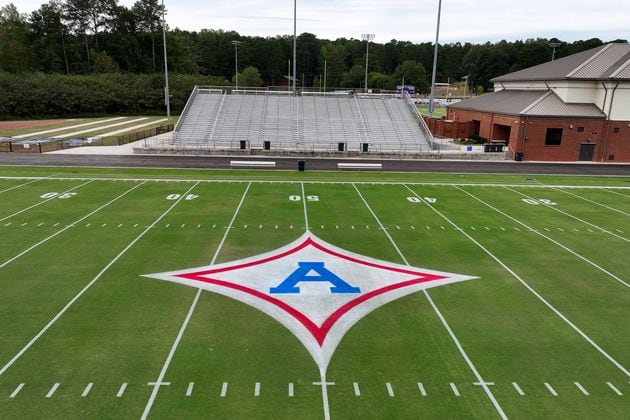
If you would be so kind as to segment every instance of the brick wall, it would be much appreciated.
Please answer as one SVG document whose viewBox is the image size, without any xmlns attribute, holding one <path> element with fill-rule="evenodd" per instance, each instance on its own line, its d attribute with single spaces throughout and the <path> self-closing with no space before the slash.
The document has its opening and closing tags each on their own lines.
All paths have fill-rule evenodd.
<svg viewBox="0 0 630 420">
<path fill-rule="evenodd" d="M 504 137 L 508 126 L 509 136 L 508 143 L 511 153 L 522 152 L 525 160 L 554 161 L 575 161 L 579 159 L 581 144 L 595 144 L 593 161 L 616 162 L 630 162 L 630 122 L 616 121 L 607 122 L 600 119 L 587 119 L 571 118 L 567 119 L 522 117 L 452 109 L 448 109 L 447 118 L 458 123 L 473 122 L 473 128 L 478 124 L 480 136 L 493 140 Z M 562 140 L 560 145 L 545 145 L 545 140 L 548 128 L 562 128 Z"/>
</svg>

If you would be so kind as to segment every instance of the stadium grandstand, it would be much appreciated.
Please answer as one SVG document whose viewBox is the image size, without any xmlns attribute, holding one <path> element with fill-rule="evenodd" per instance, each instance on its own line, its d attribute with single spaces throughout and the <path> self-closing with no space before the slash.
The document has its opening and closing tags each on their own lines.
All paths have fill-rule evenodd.
<svg viewBox="0 0 630 420">
<path fill-rule="evenodd" d="M 171 147 L 180 151 L 198 151 L 208 153 L 257 153 L 320 153 L 324 154 L 335 153 L 415 154 L 429 152 L 433 146 L 433 137 L 408 94 L 404 96 L 387 94 L 356 94 L 350 91 L 329 93 L 303 92 L 299 95 L 293 95 L 288 91 L 252 90 L 226 90 L 196 86 L 193 91 L 173 133 Z"/>
</svg>

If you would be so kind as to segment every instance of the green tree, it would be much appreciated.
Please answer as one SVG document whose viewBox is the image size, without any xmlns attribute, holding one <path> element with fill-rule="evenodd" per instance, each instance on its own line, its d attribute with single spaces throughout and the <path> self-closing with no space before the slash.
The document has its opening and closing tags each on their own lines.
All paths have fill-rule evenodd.
<svg viewBox="0 0 630 420">
<path fill-rule="evenodd" d="M 417 92 L 428 92 L 430 88 L 427 78 L 427 74 L 423 65 L 415 61 L 407 60 L 398 66 L 392 76 L 396 84 L 402 83 L 404 77 L 405 85 L 412 85 L 416 87 Z"/>
<path fill-rule="evenodd" d="M 151 39 L 152 64 L 154 74 L 157 70 L 156 59 L 156 46 L 155 42 L 156 30 L 160 27 L 163 10 L 162 6 L 158 4 L 158 0 L 138 0 L 132 7 L 132 12 L 136 15 L 139 29 L 149 34 Z"/>
<path fill-rule="evenodd" d="M 19 72 L 39 70 L 36 64 L 36 60 L 30 45 L 30 35 L 29 26 L 25 16 L 20 13 L 13 3 L 11 3 L 0 8 L 0 71 L 6 71 L 15 73 Z"/>
<path fill-rule="evenodd" d="M 263 81 L 257 68 L 253 66 L 247 66 L 239 75 L 239 86 L 248 87 L 259 87 L 263 85 Z M 235 84 L 235 77 L 232 78 L 232 83 Z"/>
<path fill-rule="evenodd" d="M 104 51 L 99 52 L 95 52 L 92 54 L 93 62 L 93 72 L 98 73 L 119 73 L 119 65 Z"/>
</svg>

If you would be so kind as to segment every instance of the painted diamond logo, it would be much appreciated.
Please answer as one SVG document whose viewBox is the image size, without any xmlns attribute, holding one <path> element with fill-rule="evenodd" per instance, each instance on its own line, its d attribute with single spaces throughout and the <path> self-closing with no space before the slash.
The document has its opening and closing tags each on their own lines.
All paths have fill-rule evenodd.
<svg viewBox="0 0 630 420">
<path fill-rule="evenodd" d="M 386 262 L 347 251 L 321 240 L 309 231 L 293 242 L 274 251 L 232 262 L 169 272 L 145 275 L 149 277 L 200 288 L 229 297 L 252 306 L 269 315 L 285 326 L 301 341 L 321 369 L 325 370 L 337 346 L 347 331 L 362 318 L 379 307 L 399 298 L 421 290 L 475 278 L 467 276 L 418 268 Z"/>
</svg>

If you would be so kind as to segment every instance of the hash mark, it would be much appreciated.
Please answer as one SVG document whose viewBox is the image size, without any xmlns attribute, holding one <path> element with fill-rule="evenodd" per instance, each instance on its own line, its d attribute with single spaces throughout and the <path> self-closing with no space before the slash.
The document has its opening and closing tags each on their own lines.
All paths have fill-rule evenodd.
<svg viewBox="0 0 630 420">
<path fill-rule="evenodd" d="M 450 383 L 450 386 L 455 396 L 459 397 L 461 395 L 458 389 L 455 384 L 456 383 Z"/>
<path fill-rule="evenodd" d="M 18 394 L 23 388 L 25 385 L 25 383 L 20 383 L 9 397 L 10 398 L 15 398 Z"/>
<path fill-rule="evenodd" d="M 224 382 L 222 386 L 221 393 L 220 397 L 226 397 L 228 388 L 228 383 L 226 382 Z"/>
<path fill-rule="evenodd" d="M 192 394 L 194 386 L 194 382 L 190 382 L 187 389 L 186 394 L 187 397 L 190 397 Z"/>
<path fill-rule="evenodd" d="M 95 383 L 89 383 L 86 387 L 81 395 L 82 397 L 86 397 L 90 392 L 94 384 Z"/>
<path fill-rule="evenodd" d="M 391 383 L 387 382 L 389 383 L 386 383 L 387 390 L 390 397 L 394 397 L 394 392 Z"/>
<path fill-rule="evenodd" d="M 419 389 L 422 396 L 426 397 L 427 395 L 426 391 L 423 384 L 420 382 L 417 383 Z"/>
<path fill-rule="evenodd" d="M 123 383 L 120 388 L 116 396 L 118 398 L 122 397 L 125 391 L 128 384 L 127 383 Z"/>
<path fill-rule="evenodd" d="M 46 395 L 45 397 L 47 398 L 51 398 L 56 391 L 60 385 L 60 383 L 55 383 Z"/>
<path fill-rule="evenodd" d="M 21 223 L 20 227 L 26 226 L 28 223 L 29 222 L 26 222 L 22 224 Z"/>
<path fill-rule="evenodd" d="M 621 396 L 624 394 L 610 382 L 607 382 L 607 384 L 617 395 Z"/>
<path fill-rule="evenodd" d="M 588 396 L 590 395 L 582 385 L 578 382 L 574 382 L 574 383 L 579 390 L 586 396 Z"/>
<path fill-rule="evenodd" d="M 359 387 L 359 384 L 357 382 L 353 382 L 353 387 L 355 396 L 357 396 L 357 397 L 361 395 Z"/>
<path fill-rule="evenodd" d="M 525 396 L 526 394 L 524 392 L 516 382 L 512 382 L 512 384 L 515 389 L 520 396 Z"/>
<path fill-rule="evenodd" d="M 289 383 L 288 386 L 288 396 L 290 397 L 294 397 L 294 383 Z"/>
<path fill-rule="evenodd" d="M 254 396 L 256 397 L 260 396 L 260 382 L 256 382 L 255 385 Z"/>
<path fill-rule="evenodd" d="M 544 384 L 545 386 L 549 391 L 552 396 L 558 396 L 558 393 L 556 391 L 549 383 L 545 382 Z"/>
</svg>

